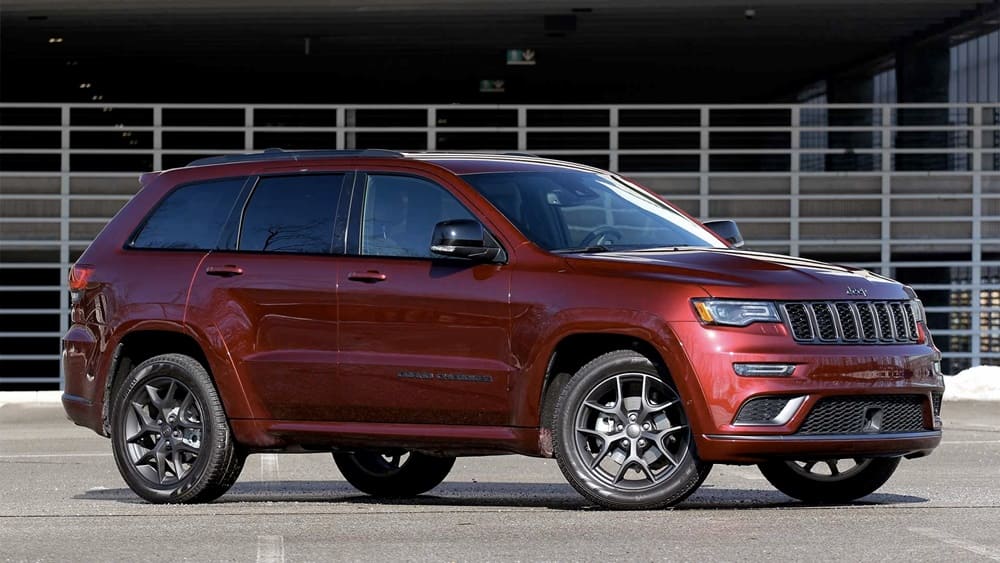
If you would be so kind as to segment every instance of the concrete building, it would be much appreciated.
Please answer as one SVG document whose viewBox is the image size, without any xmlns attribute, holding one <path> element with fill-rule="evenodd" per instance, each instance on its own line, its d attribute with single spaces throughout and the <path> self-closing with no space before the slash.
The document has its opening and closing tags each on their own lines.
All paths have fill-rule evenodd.
<svg viewBox="0 0 1000 563">
<path fill-rule="evenodd" d="M 59 337 L 66 327 L 65 271 L 111 215 L 136 191 L 139 172 L 181 165 L 199 156 L 272 147 L 519 151 L 583 162 L 622 172 L 661 192 L 699 218 L 736 218 L 753 248 L 859 264 L 914 285 L 926 305 L 947 372 L 1000 361 L 1000 3 L 951 0 L 572 1 L 304 0 L 268 1 L 6 0 L 0 6 L 0 389 L 59 387 Z"/>
</svg>

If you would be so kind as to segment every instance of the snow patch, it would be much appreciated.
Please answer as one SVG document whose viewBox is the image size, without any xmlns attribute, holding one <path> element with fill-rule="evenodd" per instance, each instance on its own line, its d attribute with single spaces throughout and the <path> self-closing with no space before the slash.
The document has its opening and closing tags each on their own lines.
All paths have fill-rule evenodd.
<svg viewBox="0 0 1000 563">
<path fill-rule="evenodd" d="M 977 366 L 965 370 L 953 376 L 945 376 L 945 382 L 946 388 L 943 400 L 961 400 L 1000 401 L 1000 366 Z"/>
</svg>

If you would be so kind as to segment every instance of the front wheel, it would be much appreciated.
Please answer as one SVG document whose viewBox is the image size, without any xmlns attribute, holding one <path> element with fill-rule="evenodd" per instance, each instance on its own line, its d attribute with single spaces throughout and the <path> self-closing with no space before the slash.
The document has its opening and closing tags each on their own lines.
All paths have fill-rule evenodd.
<svg viewBox="0 0 1000 563">
<path fill-rule="evenodd" d="M 563 389 L 556 406 L 553 424 L 554 451 L 558 465 L 569 482 L 586 498 L 604 507 L 618 509 L 651 509 L 669 506 L 680 502 L 695 490 L 707 476 L 712 465 L 699 461 L 695 455 L 691 429 L 680 398 L 672 383 L 646 357 L 631 350 L 619 350 L 602 355 L 579 370 Z"/>
<path fill-rule="evenodd" d="M 872 493 L 888 481 L 901 461 L 897 458 L 863 458 L 812 460 L 808 461 L 788 460 L 773 461 L 759 464 L 758 467 L 766 479 L 776 488 L 787 495 L 805 502 L 835 504 L 851 502 Z"/>
<path fill-rule="evenodd" d="M 387 498 L 403 498 L 415 496 L 431 490 L 444 480 L 455 463 L 455 457 L 434 457 L 415 452 L 400 450 L 380 452 L 363 450 L 354 452 L 334 452 L 333 457 L 338 468 L 349 483 L 359 490 L 373 496 Z"/>
</svg>

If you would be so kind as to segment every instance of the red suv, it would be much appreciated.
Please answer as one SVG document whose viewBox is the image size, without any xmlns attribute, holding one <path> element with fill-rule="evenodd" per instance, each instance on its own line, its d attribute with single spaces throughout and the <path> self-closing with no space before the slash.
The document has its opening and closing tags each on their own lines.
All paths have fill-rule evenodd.
<svg viewBox="0 0 1000 563">
<path fill-rule="evenodd" d="M 142 189 L 108 225 L 70 271 L 72 325 L 64 339 L 65 409 L 73 421 L 111 438 L 115 459 L 128 486 L 150 502 L 204 502 L 222 495 L 236 480 L 249 452 L 330 452 L 347 481 L 368 494 L 397 497 L 421 494 L 443 481 L 458 456 L 514 453 L 555 458 L 568 481 L 588 500 L 611 508 L 654 508 L 678 503 L 700 486 L 714 463 L 758 464 L 766 479 L 786 494 L 810 502 L 847 502 L 877 490 L 902 459 L 928 455 L 941 441 L 939 410 L 944 383 L 920 302 L 910 288 L 865 270 L 743 250 L 739 230 L 729 220 L 702 224 L 623 177 L 590 167 L 520 155 L 406 154 L 380 150 L 272 152 L 201 159 L 183 168 L 142 175 Z"/>
</svg>

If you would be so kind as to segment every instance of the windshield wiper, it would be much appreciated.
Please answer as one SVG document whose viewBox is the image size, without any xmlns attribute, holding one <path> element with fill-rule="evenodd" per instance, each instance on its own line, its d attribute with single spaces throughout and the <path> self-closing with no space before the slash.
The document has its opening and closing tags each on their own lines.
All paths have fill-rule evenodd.
<svg viewBox="0 0 1000 563">
<path fill-rule="evenodd" d="M 667 245 L 651 247 L 637 248 L 633 251 L 640 252 L 653 252 L 674 251 L 682 249 L 692 248 L 694 245 L 684 244 L 670 244 L 672 245 Z"/>
<path fill-rule="evenodd" d="M 599 253 L 612 251 L 611 249 L 603 245 L 590 245 L 592 246 L 567 248 L 552 250 L 551 252 L 558 254 L 583 253 Z"/>
</svg>

